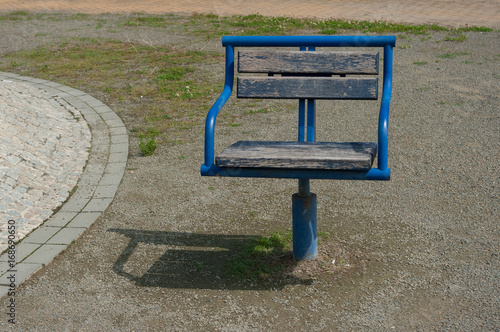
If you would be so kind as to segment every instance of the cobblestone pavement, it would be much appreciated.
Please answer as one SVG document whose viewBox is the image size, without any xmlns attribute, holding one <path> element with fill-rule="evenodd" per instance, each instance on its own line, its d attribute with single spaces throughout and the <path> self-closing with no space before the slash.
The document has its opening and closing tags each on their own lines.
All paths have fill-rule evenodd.
<svg viewBox="0 0 500 332">
<path fill-rule="evenodd" d="M 9 250 L 0 256 L 0 296 L 7 294 L 9 272 L 14 268 L 17 274 L 17 284 L 21 283 L 43 266 L 47 264 L 85 231 L 106 209 L 113 200 L 125 170 L 128 153 L 128 135 L 120 118 L 108 107 L 98 100 L 79 90 L 50 81 L 0 72 L 0 252 L 6 249 L 11 234 L 16 242 L 22 239 L 15 247 L 15 260 L 10 259 Z M 13 234 L 7 232 L 7 224 L 12 219 L 14 227 Z"/>
<path fill-rule="evenodd" d="M 415 24 L 436 24 L 450 26 L 485 26 L 500 29 L 500 1 L 496 0 L 453 0 L 425 0 L 421 1 L 411 0 L 393 0 L 379 1 L 365 0 L 353 1 L 331 0 L 289 0 L 285 2 L 277 0 L 257 0 L 253 1 L 233 0 L 173 0 L 169 1 L 147 0 L 111 0 L 98 2 L 94 0 L 69 1 L 63 0 L 35 1 L 9 0 L 0 0 L 0 12 L 7 12 L 17 10 L 46 11 L 66 11 L 84 13 L 126 13 L 139 12 L 153 14 L 176 13 L 214 13 L 220 15 L 228 15 L 239 14 L 246 15 L 258 13 L 267 16 L 313 17 L 322 19 L 333 18 L 352 20 L 385 20 L 393 22 Z"/>
<path fill-rule="evenodd" d="M 0 207 L 2 222 L 15 219 L 18 239 L 22 238 L 52 215 L 53 211 L 65 201 L 81 175 L 88 157 L 91 140 L 91 136 L 89 128 L 79 111 L 57 96 L 53 96 L 42 90 L 26 84 L 5 80 L 0 82 L 0 165 Z M 3 227 L 0 231 L 0 252 L 7 248 L 7 229 Z"/>
</svg>

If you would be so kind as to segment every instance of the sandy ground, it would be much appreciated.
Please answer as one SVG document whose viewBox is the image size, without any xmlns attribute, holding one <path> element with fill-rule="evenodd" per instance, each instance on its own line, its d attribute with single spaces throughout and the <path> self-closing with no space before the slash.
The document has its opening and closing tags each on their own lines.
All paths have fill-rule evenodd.
<svg viewBox="0 0 500 332">
<path fill-rule="evenodd" d="M 498 188 L 500 53 L 498 32 L 470 32 L 463 43 L 443 41 L 447 34 L 437 32 L 426 36 L 398 36 L 398 46 L 395 50 L 395 72 L 390 134 L 390 166 L 393 172 L 391 182 L 373 183 L 357 181 L 312 181 L 312 191 L 318 195 L 318 228 L 332 235 L 324 244 L 337 257 L 336 266 L 308 274 L 308 265 L 295 265 L 293 271 L 269 282 L 236 281 L 226 276 L 224 266 L 245 238 L 291 228 L 291 196 L 296 190 L 296 181 L 199 177 L 199 166 L 202 161 L 202 126 L 187 130 L 181 138 L 182 144 L 161 146 L 152 157 L 141 157 L 136 138 L 131 139 L 127 170 L 114 202 L 104 216 L 63 253 L 18 289 L 17 303 L 18 323 L 15 328 L 0 318 L 1 329 L 49 331 L 133 330 L 138 331 L 329 331 L 333 330 L 408 331 L 420 330 L 495 331 L 500 327 L 498 281 L 499 192 Z M 100 16 L 81 21 L 56 21 L 0 22 L 0 49 L 4 52 L 24 49 L 74 36 L 99 37 L 193 49 L 208 49 L 223 52 L 219 40 L 185 36 L 168 29 L 116 27 L 119 16 Z M 375 134 L 376 104 L 361 101 L 353 111 L 351 103 L 320 103 L 318 112 L 319 140 L 373 140 Z M 219 126 L 217 146 L 218 150 L 240 139 L 295 139 L 296 114 L 288 105 L 272 113 L 241 115 L 238 102 L 233 99 L 226 112 L 238 114 L 240 127 Z M 223 63 L 205 68 L 217 80 L 223 76 Z M 130 130 L 135 122 L 125 113 L 120 115 Z M 96 29 L 95 23 L 105 17 L 104 28 Z M 103 101 L 104 93 L 87 91 Z"/>
</svg>

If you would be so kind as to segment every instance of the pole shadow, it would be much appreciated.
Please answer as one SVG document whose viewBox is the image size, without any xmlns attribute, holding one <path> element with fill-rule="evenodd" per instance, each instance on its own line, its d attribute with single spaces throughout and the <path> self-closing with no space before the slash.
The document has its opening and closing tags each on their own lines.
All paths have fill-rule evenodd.
<svg viewBox="0 0 500 332">
<path fill-rule="evenodd" d="M 311 285 L 313 280 L 294 277 L 289 273 L 297 263 L 291 258 L 283 257 L 284 272 L 268 279 L 250 280 L 230 276 L 227 271 L 229 261 L 236 258 L 245 244 L 249 241 L 259 237 L 242 235 L 198 234 L 179 232 L 151 231 L 128 229 L 108 229 L 108 231 L 118 233 L 130 239 L 129 243 L 124 249 L 113 266 L 114 272 L 130 280 L 140 287 L 155 287 L 193 289 L 264 290 L 279 290 L 288 285 Z M 168 247 L 166 251 L 143 272 L 138 273 L 126 272 L 133 269 L 134 262 L 139 258 L 134 258 L 134 254 L 140 244 L 145 245 L 162 245 Z"/>
</svg>

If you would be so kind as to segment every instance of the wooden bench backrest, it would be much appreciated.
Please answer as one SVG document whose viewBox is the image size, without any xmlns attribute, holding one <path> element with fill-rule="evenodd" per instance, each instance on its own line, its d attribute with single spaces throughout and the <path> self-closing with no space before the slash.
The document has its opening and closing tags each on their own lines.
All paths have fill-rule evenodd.
<svg viewBox="0 0 500 332">
<path fill-rule="evenodd" d="M 302 99 L 378 99 L 378 77 L 344 77 L 348 75 L 379 75 L 379 53 L 347 52 L 295 51 L 276 51 L 242 50 L 238 52 L 238 73 L 253 73 L 268 74 L 268 76 L 239 76 L 237 80 L 237 98 Z M 333 77 L 333 75 L 340 75 L 340 77 Z"/>
</svg>

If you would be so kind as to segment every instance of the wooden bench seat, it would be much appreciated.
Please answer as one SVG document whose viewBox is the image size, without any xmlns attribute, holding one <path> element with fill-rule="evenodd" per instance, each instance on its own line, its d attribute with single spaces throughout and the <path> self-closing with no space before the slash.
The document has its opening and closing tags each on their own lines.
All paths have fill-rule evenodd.
<svg viewBox="0 0 500 332">
<path fill-rule="evenodd" d="M 341 143 L 331 142 L 310 142 L 254 141 L 239 141 L 226 149 L 216 157 L 215 162 L 218 167 L 245 168 L 270 168 L 293 169 L 350 170 L 363 171 L 367 171 L 371 169 L 377 150 L 377 143 L 350 142 Z"/>
</svg>

